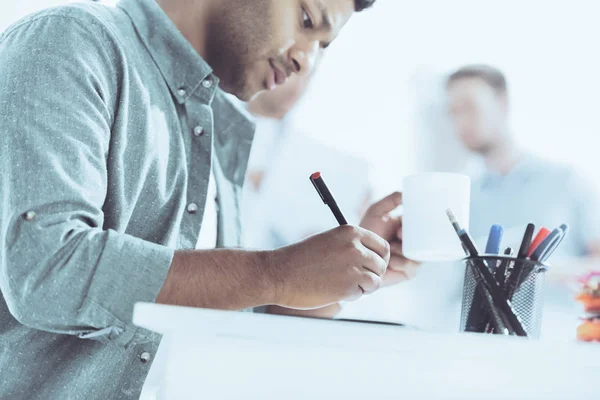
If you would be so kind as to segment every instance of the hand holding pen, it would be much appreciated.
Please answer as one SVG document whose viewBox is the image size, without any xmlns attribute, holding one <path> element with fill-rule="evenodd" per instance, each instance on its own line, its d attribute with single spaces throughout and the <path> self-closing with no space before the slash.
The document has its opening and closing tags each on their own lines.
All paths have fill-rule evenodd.
<svg viewBox="0 0 600 400">
<path fill-rule="evenodd" d="M 388 242 L 375 234 L 362 228 L 344 225 L 310 237 L 300 242 L 271 251 L 256 253 L 260 255 L 254 263 L 261 273 L 254 287 L 248 289 L 261 291 L 270 296 L 269 304 L 299 310 L 310 310 L 349 300 L 354 300 L 364 295 L 378 290 L 382 285 L 382 278 L 387 269 L 390 253 Z"/>
<path fill-rule="evenodd" d="M 383 286 L 396 284 L 412 278 L 416 275 L 419 263 L 406 259 L 403 254 L 402 249 L 402 217 L 389 215 L 402 204 L 402 193 L 395 192 L 372 204 L 365 213 L 360 223 L 360 227 L 371 231 L 385 240 L 389 243 L 390 251 L 390 258 L 387 271 L 383 278 Z M 317 192 L 323 201 L 331 210 L 338 223 L 343 225 L 347 223 L 346 219 L 343 215 L 331 192 L 327 186 L 321 174 L 317 172 L 311 175 L 310 179 Z"/>
</svg>

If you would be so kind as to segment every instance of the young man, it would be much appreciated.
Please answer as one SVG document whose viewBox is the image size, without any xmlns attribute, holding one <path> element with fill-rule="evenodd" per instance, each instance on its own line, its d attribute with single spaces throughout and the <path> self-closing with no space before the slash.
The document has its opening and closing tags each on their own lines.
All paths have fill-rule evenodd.
<svg viewBox="0 0 600 400">
<path fill-rule="evenodd" d="M 509 99 L 506 80 L 502 72 L 493 67 L 482 65 L 473 65 L 460 68 L 447 79 L 447 92 L 450 115 L 459 138 L 469 150 L 481 156 L 485 165 L 485 172 L 473 182 L 471 204 L 471 232 L 474 237 L 486 237 L 492 224 L 499 223 L 521 235 L 527 223 L 531 222 L 552 229 L 567 222 L 571 229 L 558 251 L 557 256 L 569 257 L 600 256 L 600 213 L 598 209 L 598 199 L 590 186 L 584 183 L 576 173 L 569 167 L 543 160 L 519 150 L 513 139 L 509 119 Z"/>
<path fill-rule="evenodd" d="M 161 338 L 130 324 L 134 304 L 140 301 L 208 308 L 240 310 L 268 304 L 297 309 L 315 309 L 375 291 L 384 281 L 405 274 L 400 241 L 400 220 L 389 218 L 387 213 L 402 202 L 397 192 L 371 207 L 361 227 L 340 227 L 279 250 L 256 252 L 239 250 L 239 198 L 253 132 L 250 122 L 229 102 L 219 87 L 244 101 L 284 83 L 291 74 L 309 74 L 319 48 L 329 46 L 353 13 L 371 5 L 374 0 L 124 0 L 116 8 L 90 3 L 53 8 L 20 20 L 0 36 L 0 291 L 0 398 L 22 399 L 137 398 Z"/>
</svg>

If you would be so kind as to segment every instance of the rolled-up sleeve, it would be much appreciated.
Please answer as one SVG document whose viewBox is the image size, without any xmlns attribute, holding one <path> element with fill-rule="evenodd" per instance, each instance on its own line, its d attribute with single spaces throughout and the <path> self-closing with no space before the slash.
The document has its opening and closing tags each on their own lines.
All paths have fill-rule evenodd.
<svg viewBox="0 0 600 400">
<path fill-rule="evenodd" d="M 140 301 L 154 302 L 169 270 L 173 255 L 172 249 L 115 231 L 103 229 L 104 216 L 103 209 L 107 192 L 107 160 L 110 156 L 111 129 L 114 110 L 121 84 L 118 71 L 119 57 L 114 41 L 103 27 L 72 17 L 47 15 L 42 18 L 31 18 L 5 32 L 0 41 L 0 215 L 0 289 L 13 316 L 23 324 L 46 331 L 85 336 L 101 330 L 119 333 L 117 341 L 127 341 L 136 329 L 130 324 L 134 303 Z"/>
</svg>

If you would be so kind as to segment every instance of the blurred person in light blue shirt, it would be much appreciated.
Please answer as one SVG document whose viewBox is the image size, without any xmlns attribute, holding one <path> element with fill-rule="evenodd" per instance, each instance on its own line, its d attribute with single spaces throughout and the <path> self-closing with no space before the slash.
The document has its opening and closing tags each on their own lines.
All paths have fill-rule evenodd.
<svg viewBox="0 0 600 400">
<path fill-rule="evenodd" d="M 486 237 L 492 224 L 502 224 L 510 235 L 507 239 L 514 241 L 514 236 L 521 236 L 527 223 L 532 222 L 538 227 L 543 225 L 551 230 L 563 223 L 570 224 L 570 231 L 554 258 L 592 256 L 600 256 L 600 203 L 592 185 L 586 182 L 572 167 L 541 159 L 518 148 L 512 136 L 509 119 L 509 99 L 506 80 L 502 72 L 493 67 L 482 65 L 473 65 L 461 68 L 452 74 L 447 81 L 448 108 L 453 126 L 458 136 L 467 149 L 480 156 L 483 166 L 482 171 L 474 177 L 472 187 L 470 232 L 474 238 Z"/>
<path fill-rule="evenodd" d="M 482 165 L 480 173 L 473 176 L 471 203 L 470 232 L 482 247 L 492 224 L 502 224 L 505 229 L 503 244 L 517 250 L 527 223 L 532 222 L 538 227 L 544 226 L 551 230 L 566 222 L 570 227 L 569 233 L 550 261 L 554 270 L 569 274 L 578 273 L 572 259 L 600 256 L 600 202 L 592 185 L 584 180 L 572 167 L 542 159 L 519 149 L 514 140 L 509 121 L 509 99 L 506 79 L 502 72 L 493 67 L 484 65 L 472 65 L 461 68 L 449 76 L 446 87 L 449 114 L 453 127 L 461 141 L 468 150 L 478 155 Z M 569 290 L 559 285 L 547 285 L 542 336 L 559 338 L 574 337 L 578 311 Z"/>
</svg>

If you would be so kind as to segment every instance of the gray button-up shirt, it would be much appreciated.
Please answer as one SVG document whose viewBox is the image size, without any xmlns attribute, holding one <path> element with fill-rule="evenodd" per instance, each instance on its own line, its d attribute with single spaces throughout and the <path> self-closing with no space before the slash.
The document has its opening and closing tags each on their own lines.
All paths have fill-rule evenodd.
<svg viewBox="0 0 600 400">
<path fill-rule="evenodd" d="M 175 249 L 193 248 L 199 235 L 212 160 L 218 191 L 218 245 L 230 247 L 239 245 L 239 200 L 253 133 L 253 124 L 218 88 L 218 79 L 153 0 L 124 0 L 116 7 L 85 3 L 46 10 L 19 21 L 0 36 L 0 293 L 0 399 L 117 399 L 138 397 L 161 337 L 131 325 L 134 302 L 154 302 L 163 284 Z M 198 205 L 195 212 L 188 210 L 191 203 Z"/>
</svg>

